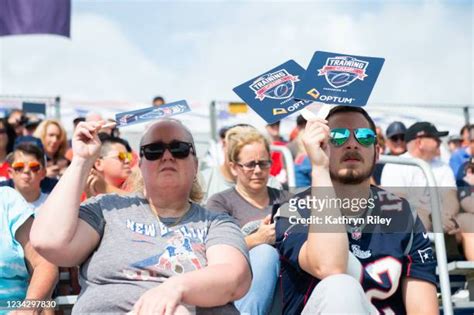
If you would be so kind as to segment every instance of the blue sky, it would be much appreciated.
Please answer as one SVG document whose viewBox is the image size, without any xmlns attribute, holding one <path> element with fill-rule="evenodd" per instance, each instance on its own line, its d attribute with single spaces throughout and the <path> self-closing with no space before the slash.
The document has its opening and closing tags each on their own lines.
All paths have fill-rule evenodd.
<svg viewBox="0 0 474 315">
<path fill-rule="evenodd" d="M 473 104 L 473 1 L 195 1 L 89 1 L 73 0 L 72 40 L 55 36 L 39 35 L 0 38 L 0 93 L 56 95 L 75 100 L 109 100 L 147 103 L 156 94 L 162 94 L 169 100 L 185 99 L 205 104 L 214 99 L 227 100 L 238 100 L 232 91 L 233 87 L 289 59 L 294 59 L 305 68 L 316 50 L 321 50 L 386 58 L 385 64 L 370 100 L 371 103 Z"/>
</svg>

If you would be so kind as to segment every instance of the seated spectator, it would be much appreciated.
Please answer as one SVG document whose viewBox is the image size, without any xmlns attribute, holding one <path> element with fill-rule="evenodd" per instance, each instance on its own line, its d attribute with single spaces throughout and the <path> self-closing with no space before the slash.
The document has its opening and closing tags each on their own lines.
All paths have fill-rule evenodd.
<svg viewBox="0 0 474 315">
<path fill-rule="evenodd" d="M 206 202 L 209 197 L 215 194 L 235 186 L 236 180 L 235 176 L 232 173 L 228 159 L 228 149 L 227 144 L 231 142 L 233 138 L 242 133 L 248 132 L 250 130 L 255 130 L 255 128 L 249 125 L 238 125 L 228 129 L 225 133 L 225 139 L 222 144 L 224 152 L 224 163 L 220 165 L 205 169 L 201 172 L 204 182 L 205 192 L 204 202 Z M 280 189 L 281 185 L 278 180 L 271 175 L 268 182 L 268 186 L 278 189 Z"/>
<path fill-rule="evenodd" d="M 45 177 L 46 172 L 45 167 L 45 160 L 43 151 L 37 146 L 31 143 L 20 143 L 11 154 L 10 152 L 7 160 L 10 166 L 9 173 L 14 185 L 14 187 L 33 208 L 36 209 L 44 203 L 48 195 L 41 191 L 40 184 Z"/>
<path fill-rule="evenodd" d="M 27 117 L 28 119 L 26 123 L 25 124 L 25 128 L 23 132 L 23 135 L 28 136 L 32 136 L 34 133 L 37 127 L 38 127 L 42 120 L 37 116 L 33 114 L 28 114 Z"/>
<path fill-rule="evenodd" d="M 0 182 L 9 178 L 8 170 L 9 166 L 6 158 L 9 153 L 12 152 L 15 138 L 16 136 L 14 131 L 8 123 L 6 119 L 0 117 Z"/>
<path fill-rule="evenodd" d="M 461 166 L 460 171 L 463 174 L 458 176 L 462 178 L 457 181 L 458 187 L 458 195 L 461 208 L 461 213 L 457 216 L 459 217 L 458 221 L 463 235 L 462 240 L 464 249 L 474 249 L 474 157 L 471 157 L 471 159 L 467 161 Z M 467 261 L 474 261 L 474 250 L 465 250 L 464 253 Z"/>
<path fill-rule="evenodd" d="M 13 151 L 19 146 L 26 144 L 30 144 L 37 147 L 40 151 L 44 152 L 43 147 L 41 140 L 35 137 L 29 136 L 20 136 L 15 139 L 15 143 L 13 147 Z M 52 191 L 59 179 L 56 178 L 44 177 L 40 183 L 41 192 L 47 195 Z M 12 178 L 9 179 L 4 181 L 0 181 L 0 186 L 7 186 L 15 189 L 15 185 Z M 44 162 L 44 157 L 42 159 Z"/>
<path fill-rule="evenodd" d="M 111 192 L 124 193 L 125 191 L 124 183 L 130 175 L 132 171 L 131 167 L 132 155 L 127 149 L 128 144 L 124 139 L 113 137 L 105 137 L 102 141 L 99 158 L 96 161 L 87 181 L 87 187 L 86 191 L 88 197 L 95 196 L 101 193 L 107 193 Z"/>
<path fill-rule="evenodd" d="M 277 151 L 273 151 L 271 154 L 272 164 L 270 171 L 270 175 L 275 176 L 278 181 L 282 184 L 286 184 L 287 180 L 287 176 L 284 163 L 283 154 Z M 277 146 L 285 146 L 287 143 L 280 134 L 280 121 L 267 125 L 266 128 L 268 134 L 270 138 L 270 144 Z"/>
<path fill-rule="evenodd" d="M 46 177 L 59 178 L 68 166 L 68 160 L 64 157 L 67 149 L 67 135 L 65 130 L 59 121 L 52 119 L 46 119 L 41 122 L 33 135 L 41 140 L 47 158 Z"/>
<path fill-rule="evenodd" d="M 469 145 L 470 141 L 469 129 L 471 129 L 474 125 L 470 124 L 467 124 L 463 126 L 460 131 L 460 135 L 462 139 L 461 147 L 466 147 Z"/>
<path fill-rule="evenodd" d="M 407 131 L 405 137 L 407 144 L 408 152 L 400 157 L 417 158 L 422 159 L 430 165 L 436 184 L 436 188 L 441 196 L 441 213 L 444 232 L 452 235 L 456 235 L 461 240 L 468 236 L 465 229 L 459 229 L 460 226 L 466 226 L 465 217 L 459 215 L 460 206 L 457 196 L 455 177 L 448 165 L 437 158 L 441 141 L 440 138 L 448 135 L 447 131 L 439 132 L 433 124 L 426 122 L 419 122 L 412 125 Z M 428 231 L 432 231 L 430 199 L 429 191 L 424 188 L 428 186 L 427 180 L 420 167 L 404 165 L 387 164 L 383 170 L 381 182 L 382 186 L 396 190 L 397 194 L 404 195 L 416 209 L 421 220 Z M 464 248 L 465 253 L 472 249 Z"/>
<path fill-rule="evenodd" d="M 50 299 L 58 278 L 58 272 L 57 267 L 53 265 L 37 253 L 31 245 L 29 236 L 34 214 L 33 209 L 29 206 L 18 192 L 9 187 L 0 187 L 0 214 L 2 218 L 0 221 L 0 231 L 1 235 L 0 240 L 0 299 L 5 307 L 6 301 L 40 300 L 48 300 Z M 28 309 L 29 313 L 40 313 L 42 309 Z M 15 310 L 9 314 L 16 314 Z M 20 314 L 27 311 L 18 311 Z M 0 313 L 4 314 L 1 309 Z"/>
<path fill-rule="evenodd" d="M 80 205 L 79 201 L 86 184 L 86 179 L 100 152 L 101 143 L 97 134 L 103 123 L 89 122 L 79 123 L 73 138 L 74 155 L 70 166 L 39 211 L 32 228 L 31 237 L 33 246 L 50 261 L 61 266 L 82 266 L 80 272 L 82 291 L 73 309 L 73 313 L 123 313 L 132 312 L 138 314 L 187 314 L 201 311 L 206 314 L 236 314 L 236 309 L 231 302 L 240 298 L 247 292 L 251 281 L 248 253 L 243 237 L 238 227 L 228 215 L 212 213 L 190 200 L 197 200 L 201 192 L 196 178 L 198 167 L 194 141 L 190 131 L 178 120 L 162 119 L 149 126 L 140 140 L 140 168 L 143 180 L 143 191 L 125 196 L 114 194 L 107 194 L 92 198 Z"/>
<path fill-rule="evenodd" d="M 153 98 L 152 104 L 153 106 L 157 106 L 157 107 L 165 104 L 165 101 L 163 97 L 161 96 L 157 96 Z"/>
<path fill-rule="evenodd" d="M 387 149 L 384 148 L 383 152 L 380 152 L 380 154 L 392 155 L 393 156 L 398 156 L 406 152 L 406 144 L 405 139 L 406 127 L 402 122 L 396 121 L 390 124 L 387 128 L 386 133 L 386 142 L 384 139 L 385 146 Z M 379 186 L 381 183 L 381 176 L 384 168 L 386 164 L 376 164 L 373 174 L 373 184 Z M 381 139 L 377 138 L 380 147 L 382 145 Z"/>
<path fill-rule="evenodd" d="M 378 153 L 381 155 L 385 154 L 386 150 L 386 142 L 385 137 L 384 137 L 382 128 L 377 126 L 376 129 L 376 133 L 378 148 Z"/>
<path fill-rule="evenodd" d="M 24 132 L 25 126 L 28 121 L 27 117 L 25 116 L 23 111 L 19 109 L 13 109 L 9 114 L 7 117 L 7 120 L 11 127 L 14 129 L 16 136 L 23 136 Z"/>
<path fill-rule="evenodd" d="M 296 140 L 297 141 L 298 149 L 294 162 L 295 174 L 295 186 L 298 188 L 303 187 L 307 187 L 311 186 L 311 175 L 312 169 L 310 160 L 307 154 L 302 141 L 302 137 L 304 136 L 304 130 L 301 130 Z"/>
<path fill-rule="evenodd" d="M 462 147 L 462 137 L 459 135 L 453 135 L 448 137 L 448 149 L 451 154 L 452 154 L 459 149 L 463 148 Z"/>
<path fill-rule="evenodd" d="M 474 125 L 469 125 L 465 130 L 464 134 L 467 134 L 468 138 L 466 141 L 463 141 L 466 145 L 453 153 L 449 161 L 449 164 L 453 172 L 456 176 L 457 180 L 463 179 L 458 177 L 458 174 L 463 174 L 460 171 L 461 167 L 465 162 L 469 160 L 471 156 L 474 156 Z"/>
<path fill-rule="evenodd" d="M 253 273 L 253 278 L 250 290 L 243 298 L 235 302 L 237 309 L 244 314 L 267 314 L 271 307 L 279 272 L 279 255 L 273 246 L 275 239 L 275 228 L 271 221 L 272 205 L 280 203 L 287 199 L 287 194 L 281 191 L 267 186 L 271 164 L 269 143 L 255 128 L 245 128 L 230 138 L 227 144 L 227 154 L 231 172 L 237 178 L 235 187 L 213 195 L 208 200 L 206 205 L 208 209 L 227 213 L 237 219 L 241 229 L 244 233 L 247 246 L 250 251 L 250 261 Z"/>
<path fill-rule="evenodd" d="M 423 236 L 423 226 L 411 209 L 407 201 L 396 197 L 379 188 L 370 185 L 370 177 L 378 155 L 374 122 L 363 108 L 338 106 L 332 109 L 325 120 L 308 121 L 303 138 L 304 144 L 313 168 L 312 185 L 315 189 L 309 190 L 289 202 L 297 208 L 293 210 L 286 205 L 280 208 L 276 221 L 276 245 L 282 257 L 283 314 L 418 314 L 438 314 L 436 287 L 435 262 L 429 240 Z M 368 222 L 369 217 L 390 218 L 399 224 L 387 225 Z M 330 200 L 348 200 L 357 202 L 361 207 L 353 208 Z M 329 201 L 325 207 L 306 202 L 308 197 Z M 304 224 L 291 220 L 297 215 L 304 219 L 311 219 L 314 223 Z M 350 219 L 364 219 L 361 223 L 344 224 Z M 347 219 L 328 223 L 327 219 Z M 395 207 L 399 211 L 386 211 Z"/>
<path fill-rule="evenodd" d="M 307 121 L 306 120 L 302 115 L 298 115 L 296 119 L 296 125 L 294 129 L 291 132 L 289 137 L 290 143 L 297 138 L 298 135 L 301 130 L 304 130 Z"/>
</svg>

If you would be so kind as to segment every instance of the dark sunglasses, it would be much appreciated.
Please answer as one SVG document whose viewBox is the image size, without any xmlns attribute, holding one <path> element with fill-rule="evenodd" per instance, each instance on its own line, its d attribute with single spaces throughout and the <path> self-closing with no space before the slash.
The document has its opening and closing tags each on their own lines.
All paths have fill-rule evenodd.
<svg viewBox="0 0 474 315">
<path fill-rule="evenodd" d="M 404 135 L 396 135 L 391 137 L 390 136 L 390 140 L 394 142 L 403 141 L 404 141 Z"/>
<path fill-rule="evenodd" d="M 270 168 L 272 164 L 272 161 L 270 160 L 260 160 L 258 161 L 252 161 L 245 163 L 237 163 L 237 165 L 238 165 L 244 169 L 246 171 L 252 171 L 258 166 L 261 168 L 259 169 L 265 170 Z"/>
<path fill-rule="evenodd" d="M 141 146 L 140 151 L 140 157 L 144 157 L 148 160 L 153 161 L 161 158 L 164 154 L 165 150 L 170 150 L 169 151 L 174 158 L 181 159 L 187 158 L 191 152 L 195 156 L 195 151 L 194 147 L 192 143 L 175 140 L 167 144 L 163 142 L 156 142 Z"/>
<path fill-rule="evenodd" d="M 357 128 L 359 129 L 354 129 L 353 133 L 356 140 L 362 145 L 368 147 L 376 142 L 376 134 L 372 129 L 368 128 Z M 333 128 L 330 133 L 330 141 L 333 145 L 337 147 L 342 145 L 347 142 L 350 136 L 351 132 L 348 128 Z"/>
<path fill-rule="evenodd" d="M 41 170 L 41 165 L 40 163 L 35 161 L 32 161 L 27 164 L 28 166 L 28 168 L 31 172 L 36 173 Z M 25 168 L 26 164 L 25 162 L 19 161 L 18 162 L 14 162 L 11 167 L 16 172 L 23 172 Z"/>
</svg>

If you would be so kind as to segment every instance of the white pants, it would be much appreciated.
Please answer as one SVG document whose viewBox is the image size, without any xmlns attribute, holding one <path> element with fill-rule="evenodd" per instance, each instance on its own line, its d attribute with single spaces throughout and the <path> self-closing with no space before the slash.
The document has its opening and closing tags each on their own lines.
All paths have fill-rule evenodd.
<svg viewBox="0 0 474 315">
<path fill-rule="evenodd" d="M 362 287 L 353 277 L 346 274 L 339 274 L 330 276 L 324 279 L 315 287 L 302 312 L 302 315 L 329 314 L 379 314 L 376 309 L 367 298 Z"/>
</svg>

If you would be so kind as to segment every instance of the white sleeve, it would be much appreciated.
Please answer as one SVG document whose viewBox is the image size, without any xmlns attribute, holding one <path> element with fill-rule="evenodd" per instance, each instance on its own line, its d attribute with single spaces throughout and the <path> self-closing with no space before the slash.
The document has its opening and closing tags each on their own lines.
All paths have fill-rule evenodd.
<svg viewBox="0 0 474 315">
<path fill-rule="evenodd" d="M 386 164 L 384 168 L 383 169 L 381 177 L 381 186 L 384 187 L 402 187 L 406 186 L 404 180 L 404 167 L 402 166 L 397 165 L 393 164 Z"/>
<path fill-rule="evenodd" d="M 443 174 L 442 179 L 443 177 L 443 182 L 437 184 L 441 187 L 449 187 L 456 188 L 456 180 L 454 174 L 452 170 L 448 165 L 444 165 L 443 168 Z"/>
</svg>

